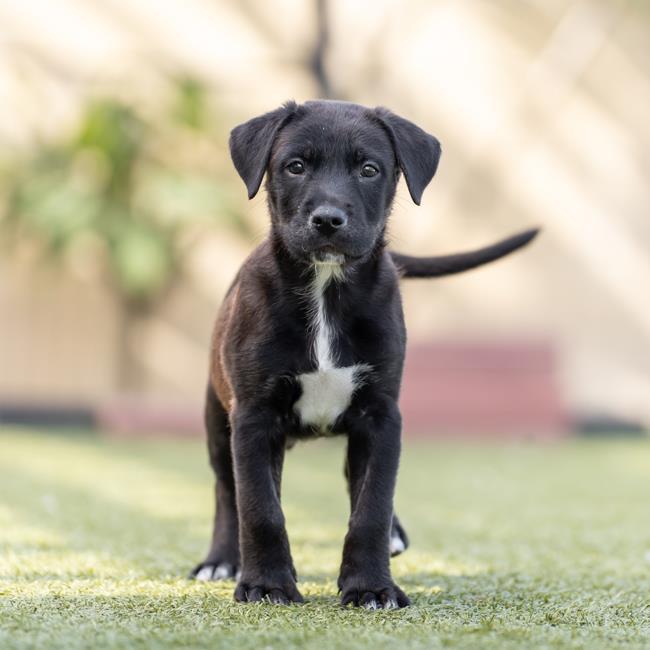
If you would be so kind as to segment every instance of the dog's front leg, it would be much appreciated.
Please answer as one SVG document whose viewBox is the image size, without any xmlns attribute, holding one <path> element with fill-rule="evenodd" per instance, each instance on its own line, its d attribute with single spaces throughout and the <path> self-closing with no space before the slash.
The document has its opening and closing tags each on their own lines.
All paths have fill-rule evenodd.
<svg viewBox="0 0 650 650">
<path fill-rule="evenodd" d="M 348 466 L 351 488 L 351 514 L 343 551 L 343 558 L 338 583 L 344 606 L 350 603 L 371 609 L 404 607 L 410 604 L 409 599 L 392 580 L 389 563 L 389 541 L 393 512 L 393 499 L 400 449 L 401 417 L 395 400 L 386 398 L 351 415 L 348 422 Z"/>
<path fill-rule="evenodd" d="M 241 575 L 235 591 L 235 600 L 242 602 L 254 602 L 268 598 L 272 603 L 285 604 L 304 601 L 296 586 L 296 576 L 292 561 L 280 499 L 279 482 L 284 452 L 284 437 L 277 427 L 277 416 L 256 405 L 238 406 L 232 418 L 232 445 L 235 473 L 241 561 Z"/>
</svg>

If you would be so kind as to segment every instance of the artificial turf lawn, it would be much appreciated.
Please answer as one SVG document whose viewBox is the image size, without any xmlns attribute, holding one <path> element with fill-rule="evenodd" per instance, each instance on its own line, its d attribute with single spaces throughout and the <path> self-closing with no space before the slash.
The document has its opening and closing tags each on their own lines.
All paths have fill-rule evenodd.
<svg viewBox="0 0 650 650">
<path fill-rule="evenodd" d="M 0 432 L 0 648 L 358 648 L 585 648 L 650 647 L 650 445 L 647 441 L 570 443 L 547 446 L 468 446 L 441 444 L 406 445 L 403 453 L 396 506 L 413 546 L 393 563 L 394 576 L 412 598 L 414 606 L 400 611 L 376 612 L 339 608 L 335 583 L 348 512 L 341 469 L 343 449 L 339 441 L 308 442 L 288 453 L 283 490 L 288 527 L 305 606 L 278 607 L 268 604 L 240 605 L 232 602 L 233 582 L 193 583 L 183 577 L 206 550 L 210 529 L 212 502 L 211 479 L 201 441 L 124 442 L 86 435 L 48 435 L 16 430 Z"/>
</svg>

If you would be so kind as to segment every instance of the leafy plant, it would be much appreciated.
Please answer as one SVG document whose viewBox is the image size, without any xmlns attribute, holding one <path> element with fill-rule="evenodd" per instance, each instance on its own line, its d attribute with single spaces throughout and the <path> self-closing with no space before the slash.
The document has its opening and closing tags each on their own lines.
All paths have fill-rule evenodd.
<svg viewBox="0 0 650 650">
<path fill-rule="evenodd" d="M 205 90 L 196 80 L 182 79 L 174 83 L 171 103 L 160 115 L 150 116 L 128 104 L 113 98 L 94 99 L 83 109 L 77 128 L 59 141 L 43 145 L 16 163 L 4 179 L 6 207 L 0 221 L 0 230 L 10 250 L 23 241 L 35 243 L 43 259 L 62 260 L 81 253 L 96 255 L 105 281 L 111 287 L 123 310 L 126 338 L 134 319 L 154 308 L 181 273 L 197 227 L 202 221 L 233 228 L 245 237 L 251 233 L 229 193 L 227 181 L 214 171 L 214 161 L 224 157 L 210 123 Z"/>
</svg>

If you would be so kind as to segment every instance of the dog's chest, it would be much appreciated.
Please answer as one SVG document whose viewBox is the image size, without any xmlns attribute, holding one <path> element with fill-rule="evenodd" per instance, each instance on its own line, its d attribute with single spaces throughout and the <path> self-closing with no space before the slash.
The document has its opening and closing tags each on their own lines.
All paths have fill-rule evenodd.
<svg viewBox="0 0 650 650">
<path fill-rule="evenodd" d="M 370 368 L 366 363 L 337 368 L 333 344 L 335 327 L 326 312 L 324 292 L 329 282 L 339 280 L 340 269 L 332 265 L 316 265 L 315 278 L 312 285 L 310 299 L 312 303 L 311 325 L 312 353 L 317 366 L 314 371 L 298 375 L 297 379 L 302 389 L 301 395 L 295 403 L 294 408 L 303 426 L 309 426 L 326 433 L 339 417 L 349 406 L 355 391 L 363 381 L 364 376 Z"/>
<path fill-rule="evenodd" d="M 319 369 L 313 372 L 302 374 L 297 377 L 302 389 L 301 397 L 295 402 L 295 409 L 303 425 L 310 426 L 322 431 L 327 430 L 346 409 L 350 403 L 359 379 L 359 370 L 357 366 L 348 366 L 350 367 Z"/>
</svg>

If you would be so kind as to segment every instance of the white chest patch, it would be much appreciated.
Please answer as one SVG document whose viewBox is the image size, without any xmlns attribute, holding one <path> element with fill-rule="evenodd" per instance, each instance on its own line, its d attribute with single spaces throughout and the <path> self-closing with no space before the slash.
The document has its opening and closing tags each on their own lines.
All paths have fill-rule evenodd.
<svg viewBox="0 0 650 650">
<path fill-rule="evenodd" d="M 320 263 L 315 265 L 315 278 L 311 287 L 310 298 L 312 305 L 311 325 L 313 338 L 312 349 L 317 366 L 315 371 L 297 376 L 302 389 L 301 397 L 297 400 L 294 407 L 303 425 L 312 426 L 325 432 L 348 407 L 355 390 L 363 380 L 363 374 L 371 368 L 364 364 L 342 367 L 336 367 L 332 346 L 333 331 L 325 310 L 324 292 L 330 281 L 337 281 L 342 279 L 342 270 L 339 264 Z"/>
<path fill-rule="evenodd" d="M 313 426 L 319 429 L 327 429 L 349 405 L 357 384 L 355 380 L 358 372 L 355 366 L 340 368 L 332 368 L 325 370 L 320 370 L 300 375 L 298 379 L 302 388 L 302 394 L 295 404 L 295 408 L 298 413 L 303 424 Z"/>
</svg>

